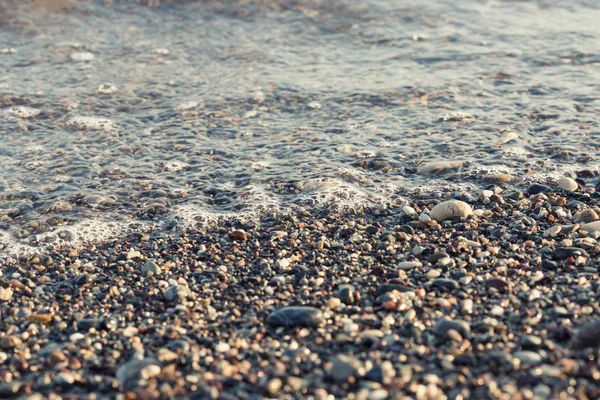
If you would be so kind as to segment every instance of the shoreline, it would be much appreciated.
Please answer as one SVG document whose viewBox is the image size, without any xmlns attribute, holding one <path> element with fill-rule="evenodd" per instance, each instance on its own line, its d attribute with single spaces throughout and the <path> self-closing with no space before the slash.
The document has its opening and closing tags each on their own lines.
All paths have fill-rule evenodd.
<svg viewBox="0 0 600 400">
<path fill-rule="evenodd" d="M 2 267 L 0 282 L 0 355 L 4 383 L 0 385 L 0 397 L 42 398 L 53 392 L 67 397 L 95 393 L 97 398 L 114 398 L 119 392 L 127 398 L 329 398 L 453 398 L 594 398 L 600 395 L 596 358 L 600 333 L 598 297 L 598 232 L 582 232 L 581 225 L 597 220 L 600 203 L 596 192 L 568 191 L 536 184 L 523 191 L 517 189 L 456 197 L 472 205 L 474 215 L 438 223 L 419 216 L 444 199 L 415 200 L 406 209 L 391 208 L 355 214 L 322 213 L 313 215 L 311 210 L 239 224 L 229 220 L 215 228 L 180 233 L 136 234 L 104 245 L 57 251 Z M 285 309 L 293 305 L 310 308 Z"/>
</svg>

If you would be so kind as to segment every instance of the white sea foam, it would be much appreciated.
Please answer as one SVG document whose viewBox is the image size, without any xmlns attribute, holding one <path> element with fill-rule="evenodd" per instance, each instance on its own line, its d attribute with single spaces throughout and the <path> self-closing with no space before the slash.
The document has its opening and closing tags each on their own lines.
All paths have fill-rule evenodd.
<svg viewBox="0 0 600 400">
<path fill-rule="evenodd" d="M 22 255 L 38 254 L 51 249 L 89 245 L 99 245 L 124 236 L 133 232 L 149 232 L 156 228 L 157 224 L 153 222 L 128 220 L 118 221 L 113 221 L 105 219 L 95 218 L 78 221 L 72 225 L 60 227 L 52 231 L 30 237 L 27 242 L 17 240 L 11 235 L 11 231 L 0 231 L 0 260 L 12 259 Z"/>
<path fill-rule="evenodd" d="M 25 119 L 34 118 L 40 115 L 41 114 L 41 110 L 35 108 L 23 106 L 14 106 L 16 107 L 12 107 L 7 110 L 10 115 L 20 118 Z"/>
<path fill-rule="evenodd" d="M 104 131 L 109 132 L 117 130 L 117 126 L 115 122 L 109 119 L 100 117 L 86 116 L 77 116 L 70 118 L 67 122 L 67 126 L 73 128 L 77 129 L 100 130 Z"/>
</svg>

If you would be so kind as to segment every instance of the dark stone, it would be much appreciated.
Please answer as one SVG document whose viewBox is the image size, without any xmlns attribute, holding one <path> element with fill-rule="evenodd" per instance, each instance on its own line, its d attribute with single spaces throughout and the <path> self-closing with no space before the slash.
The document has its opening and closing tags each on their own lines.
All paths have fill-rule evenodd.
<svg viewBox="0 0 600 400">
<path fill-rule="evenodd" d="M 278 327 L 280 326 L 285 327 L 297 327 L 295 326 L 311 327 L 318 326 L 323 320 L 323 315 L 322 311 L 313 307 L 303 306 L 291 306 L 287 307 L 284 307 L 277 310 L 270 314 L 266 320 L 267 324 Z"/>
<path fill-rule="evenodd" d="M 348 284 L 346 285 L 342 285 L 339 289 L 338 296 L 343 303 L 349 305 L 354 304 L 355 300 L 355 290 L 354 286 Z"/>
<path fill-rule="evenodd" d="M 448 320 L 444 319 L 437 322 L 434 331 L 436 335 L 442 337 L 447 337 L 448 331 L 453 330 L 457 331 L 463 338 L 469 338 L 471 331 L 470 325 L 464 320 Z"/>
<path fill-rule="evenodd" d="M 449 255 L 447 253 L 443 252 L 438 252 L 431 255 L 427 258 L 427 261 L 432 264 L 436 264 L 438 260 L 443 259 L 441 258 L 449 257 Z"/>
<path fill-rule="evenodd" d="M 541 193 L 543 193 L 551 191 L 551 189 L 549 186 L 538 184 L 533 184 L 528 188 L 527 192 L 528 194 L 533 195 Z"/>
<path fill-rule="evenodd" d="M 381 229 L 376 226 L 372 225 L 370 225 L 366 227 L 365 231 L 370 234 L 375 234 L 379 232 L 380 230 Z"/>
<path fill-rule="evenodd" d="M 442 278 L 438 278 L 433 281 L 433 286 L 444 288 L 452 290 L 455 290 L 459 288 L 459 283 L 456 281 L 452 279 Z"/>
<path fill-rule="evenodd" d="M 400 292 L 407 292 L 414 291 L 415 289 L 411 287 L 405 285 L 399 284 L 394 284 L 388 283 L 390 284 L 384 284 L 380 285 L 378 289 L 377 294 L 380 295 L 396 290 Z"/>
<path fill-rule="evenodd" d="M 554 253 L 555 259 L 562 260 L 568 258 L 572 256 L 573 257 L 584 256 L 584 257 L 589 258 L 589 257 L 588 253 L 584 250 L 580 248 L 574 247 L 560 247 L 556 249 Z"/>
<path fill-rule="evenodd" d="M 492 278 L 485 281 L 484 286 L 487 289 L 493 288 L 497 290 L 501 293 L 505 293 L 510 292 L 510 287 L 508 283 L 502 279 L 498 278 Z"/>
<path fill-rule="evenodd" d="M 585 325 L 580 328 L 577 334 L 573 339 L 570 346 L 574 350 L 582 350 L 586 348 L 594 348 L 600 346 L 600 320 L 596 320 Z"/>
<path fill-rule="evenodd" d="M 547 270 L 554 270 L 558 269 L 558 265 L 555 262 L 548 259 L 543 259 L 542 262 L 542 268 L 546 269 Z"/>
<path fill-rule="evenodd" d="M 385 361 L 380 364 L 375 365 L 365 374 L 364 378 L 367 380 L 377 382 L 381 384 L 389 384 L 396 374 L 392 363 L 388 361 Z"/>
<path fill-rule="evenodd" d="M 522 349 L 534 349 L 538 347 L 542 344 L 542 340 L 540 337 L 531 335 L 527 335 L 522 337 L 519 341 L 519 345 L 520 345 Z"/>
<path fill-rule="evenodd" d="M 103 319 L 91 318 L 85 318 L 87 319 L 82 319 L 78 321 L 77 322 L 77 327 L 78 329 L 86 331 L 92 328 L 99 329 L 103 328 L 105 325 L 105 320 Z"/>
</svg>

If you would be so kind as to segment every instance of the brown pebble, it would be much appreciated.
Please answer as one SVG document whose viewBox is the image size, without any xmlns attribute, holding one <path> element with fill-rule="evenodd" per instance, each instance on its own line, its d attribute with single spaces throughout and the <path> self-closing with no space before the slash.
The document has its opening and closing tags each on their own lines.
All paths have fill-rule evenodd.
<svg viewBox="0 0 600 400">
<path fill-rule="evenodd" d="M 59 350 L 57 350 L 50 354 L 48 358 L 48 364 L 52 367 L 65 368 L 68 363 L 66 356 Z"/>
<path fill-rule="evenodd" d="M 229 236 L 231 241 L 238 241 L 243 242 L 247 241 L 248 238 L 246 233 L 242 230 L 235 230 L 231 232 L 230 232 Z"/>
<path fill-rule="evenodd" d="M 587 223 L 595 221 L 599 219 L 599 217 L 597 213 L 592 209 L 587 209 L 580 214 L 576 217 L 575 222 L 582 223 Z"/>
<path fill-rule="evenodd" d="M 496 174 L 494 175 L 485 176 L 484 181 L 494 184 L 499 184 L 499 185 L 507 183 L 513 180 L 514 178 L 515 177 L 509 174 Z"/>
<path fill-rule="evenodd" d="M 501 293 L 505 293 L 511 290 L 508 283 L 502 279 L 498 278 L 492 278 L 485 281 L 484 286 L 484 287 L 488 289 L 493 288 L 497 290 Z"/>
<path fill-rule="evenodd" d="M 42 325 L 49 324 L 52 320 L 52 316 L 47 314 L 33 314 L 28 317 L 28 319 L 31 323 L 40 324 L 44 324 Z"/>
<path fill-rule="evenodd" d="M 5 336 L 0 339 L 0 348 L 4 349 L 8 349 L 17 347 L 21 345 L 22 343 L 21 339 L 16 336 L 12 335 L 8 336 Z"/>
</svg>

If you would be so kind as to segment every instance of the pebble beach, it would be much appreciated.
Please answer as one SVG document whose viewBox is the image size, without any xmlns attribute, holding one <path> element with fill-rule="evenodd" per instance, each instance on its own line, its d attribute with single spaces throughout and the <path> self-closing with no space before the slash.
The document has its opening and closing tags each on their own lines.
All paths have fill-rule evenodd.
<svg viewBox="0 0 600 400">
<path fill-rule="evenodd" d="M 337 213 L 299 209 L 295 214 L 265 217 L 256 221 L 233 220 L 194 231 L 135 235 L 100 246 L 58 250 L 3 266 L 0 293 L 1 330 L 0 347 L 1 398 L 104 398 L 151 399 L 188 398 L 236 399 L 285 398 L 328 399 L 596 399 L 600 394 L 597 357 L 600 340 L 598 277 L 600 224 L 598 194 L 583 181 L 566 178 L 562 183 L 566 189 L 536 184 L 522 190 L 492 185 L 478 194 L 448 193 L 408 203 Z M 565 184 L 575 182 L 575 191 Z"/>
<path fill-rule="evenodd" d="M 40 400 L 295 399 L 326 400 L 591 400 L 600 398 L 600 194 L 599 148 L 600 94 L 600 9 L 594 1 L 528 0 L 181 0 L 119 1 L 87 0 L 0 0 L 0 399 Z"/>
</svg>

